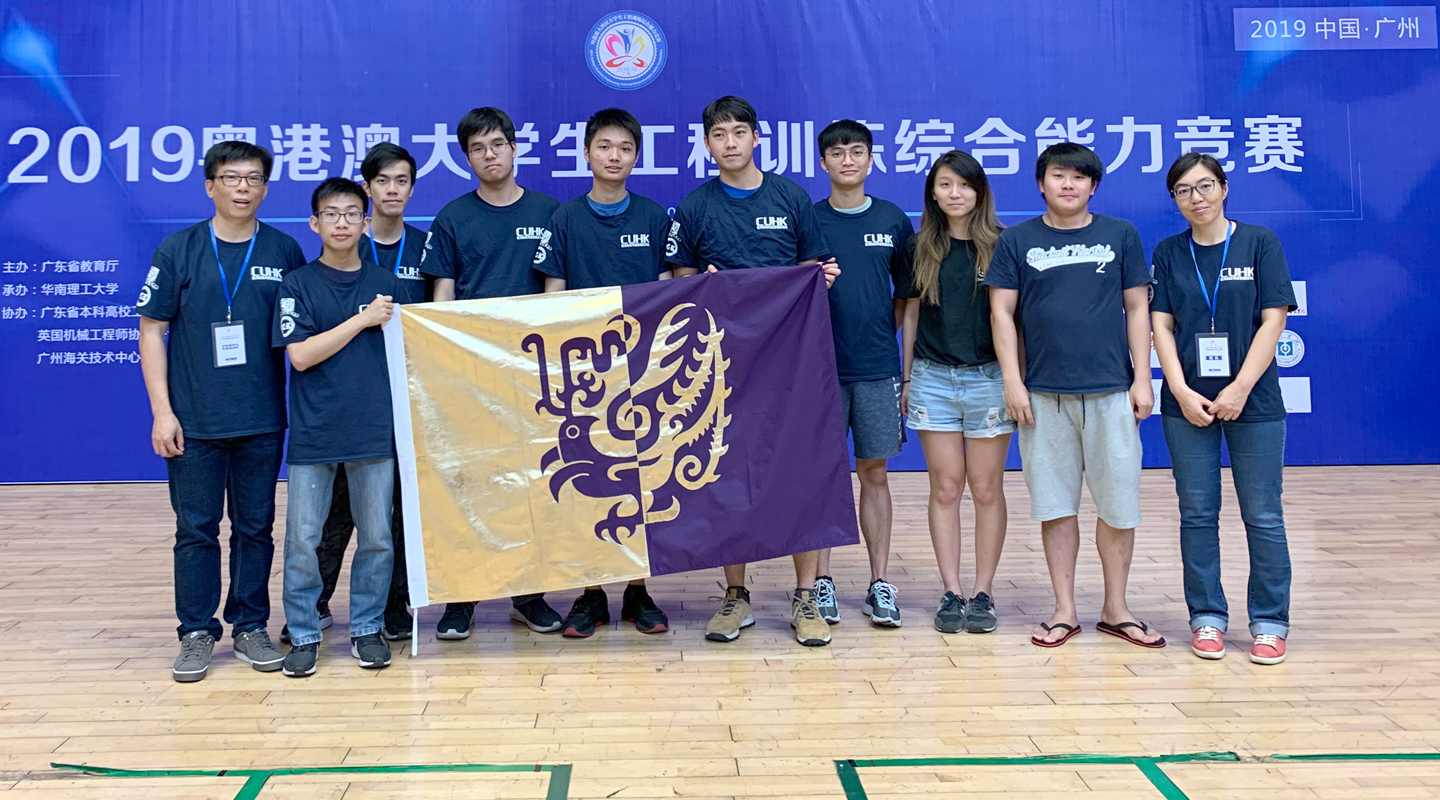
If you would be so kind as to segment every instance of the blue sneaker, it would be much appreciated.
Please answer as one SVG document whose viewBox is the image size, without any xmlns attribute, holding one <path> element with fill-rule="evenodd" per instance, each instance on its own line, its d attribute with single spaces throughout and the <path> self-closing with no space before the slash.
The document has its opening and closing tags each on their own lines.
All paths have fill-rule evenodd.
<svg viewBox="0 0 1440 800">
<path fill-rule="evenodd" d="M 942 598 L 934 620 L 934 625 L 937 630 L 943 633 L 958 633 L 963 629 L 965 616 L 965 599 L 947 591 Z"/>
<path fill-rule="evenodd" d="M 903 625 L 897 602 L 897 589 L 885 580 L 875 580 L 869 587 L 862 611 L 869 616 L 875 626 L 898 628 Z"/>
<path fill-rule="evenodd" d="M 836 588 L 832 578 L 828 576 L 821 576 L 816 579 L 813 592 L 815 600 L 821 617 L 828 623 L 833 624 L 840 622 L 841 618 L 836 595 Z"/>
</svg>

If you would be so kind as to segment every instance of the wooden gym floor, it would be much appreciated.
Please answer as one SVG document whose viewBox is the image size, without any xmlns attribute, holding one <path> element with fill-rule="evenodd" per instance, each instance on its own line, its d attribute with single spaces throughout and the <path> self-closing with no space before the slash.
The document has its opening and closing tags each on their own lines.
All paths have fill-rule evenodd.
<svg viewBox="0 0 1440 800">
<path fill-rule="evenodd" d="M 6 486 L 0 497 L 0 794 L 23 800 L 117 798 L 667 798 L 1360 798 L 1440 797 L 1440 761 L 1273 761 L 1273 754 L 1438 754 L 1440 744 L 1440 467 L 1296 468 L 1287 471 L 1287 520 L 1295 573 L 1290 661 L 1274 668 L 1252 665 L 1246 657 L 1244 532 L 1229 488 L 1222 524 L 1227 586 L 1235 619 L 1226 659 L 1207 663 L 1190 654 L 1179 563 L 1176 504 L 1169 472 L 1148 470 L 1131 587 L 1132 607 L 1171 639 L 1164 651 L 1144 650 L 1094 632 L 1101 578 L 1092 546 L 1083 548 L 1078 580 L 1084 633 L 1058 651 L 1032 647 L 1027 631 L 1050 611 L 1048 577 L 1020 474 L 1006 477 L 1012 520 L 996 590 L 1001 626 L 994 634 L 942 636 L 929 623 L 940 592 L 925 524 L 925 477 L 894 474 L 896 529 L 891 572 L 907 623 L 901 631 L 873 630 L 858 614 L 868 572 L 860 546 L 836 552 L 833 568 L 845 616 L 829 648 L 803 649 L 791 639 L 785 595 L 794 577 L 787 559 L 752 567 L 757 625 L 733 644 L 706 643 L 702 628 L 717 606 L 719 570 L 655 579 L 651 590 L 672 621 L 671 634 L 645 638 L 626 625 L 577 642 L 511 625 L 504 601 L 481 604 L 471 641 L 437 644 L 432 633 L 440 609 L 423 610 L 420 657 L 397 650 L 395 665 L 377 674 L 358 669 L 348 655 L 343 587 L 316 676 L 305 681 L 254 672 L 221 643 L 206 681 L 176 685 L 168 673 L 176 649 L 171 588 L 172 517 L 164 485 Z M 50 768 L 52 762 L 152 771 L 468 764 L 517 765 L 522 771 L 309 773 L 282 775 L 95 777 Z M 936 763 L 932 760 L 1090 753 L 1148 757 L 1231 751 L 1243 761 L 1161 763 L 1157 780 L 1132 763 Z M 281 623 L 278 545 L 271 635 Z M 550 601 L 563 614 L 576 593 L 559 592 Z M 889 759 L 931 760 L 905 765 L 868 765 Z"/>
</svg>

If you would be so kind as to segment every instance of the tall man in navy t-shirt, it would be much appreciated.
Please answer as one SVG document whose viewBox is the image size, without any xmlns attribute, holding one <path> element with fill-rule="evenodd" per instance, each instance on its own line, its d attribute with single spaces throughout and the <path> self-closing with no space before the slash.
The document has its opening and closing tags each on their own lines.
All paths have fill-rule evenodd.
<svg viewBox="0 0 1440 800">
<path fill-rule="evenodd" d="M 625 110 L 610 108 L 597 112 L 587 121 L 584 138 L 584 153 L 593 175 L 591 191 L 560 206 L 550 219 L 534 255 L 534 268 L 544 275 L 545 292 L 630 285 L 671 278 L 664 250 L 671 221 L 665 209 L 652 200 L 627 190 L 627 180 L 637 161 L 643 131 L 637 118 Z M 610 622 L 607 598 L 601 586 L 591 586 L 575 602 L 563 623 L 563 636 L 583 639 Z M 668 619 L 649 596 L 643 579 L 631 581 L 623 595 L 621 617 L 643 633 L 662 633 L 668 631 Z"/>
<path fill-rule="evenodd" d="M 666 247 L 677 276 L 691 275 L 701 271 L 817 263 L 829 254 L 810 199 L 801 187 L 780 175 L 761 172 L 753 162 L 758 122 L 754 108 L 742 98 L 727 95 L 707 105 L 702 116 L 706 147 L 719 169 L 719 178 L 707 181 L 687 196 L 678 207 Z M 829 627 L 819 613 L 814 596 L 817 552 L 795 554 L 797 585 L 792 602 L 791 619 L 798 641 L 809 646 L 826 645 L 830 639 Z M 745 578 L 745 564 L 725 567 L 727 586 L 725 602 L 707 626 L 707 640 L 735 641 L 743 628 L 754 624 Z M 832 283 L 839 270 L 831 260 L 826 267 L 826 283 Z"/>
<path fill-rule="evenodd" d="M 351 653 L 363 668 L 380 669 L 390 665 L 391 651 L 381 636 L 383 611 L 389 591 L 394 551 L 391 536 L 394 454 L 392 412 L 384 341 L 380 326 L 390 318 L 401 285 L 393 273 L 363 258 L 359 246 L 366 224 L 367 197 L 360 185 L 339 176 L 322 182 L 313 193 L 311 225 L 324 243 L 320 258 L 287 275 L 277 299 L 272 345 L 286 351 L 291 362 L 290 405 L 292 424 L 287 456 L 289 465 L 283 595 L 292 646 L 283 663 L 284 675 L 303 678 L 314 673 L 322 634 L 316 604 L 323 584 L 317 552 L 332 499 L 333 480 L 342 463 L 347 474 L 351 512 L 357 528 L 357 544 L 351 565 L 350 614 Z"/>
<path fill-rule="evenodd" d="M 216 617 L 221 591 L 220 522 L 228 502 L 231 515 L 230 580 L 223 616 L 232 626 L 235 656 L 261 671 L 279 670 L 283 656 L 265 632 L 270 610 L 268 580 L 272 563 L 275 492 L 286 425 L 284 362 L 268 345 L 275 298 L 284 275 L 305 262 L 296 240 L 256 220 L 274 158 L 267 150 L 239 140 L 211 146 L 204 159 L 205 187 L 216 208 L 213 218 L 169 235 L 157 249 L 138 301 L 141 364 L 154 418 L 151 446 L 165 460 L 177 525 L 174 553 L 175 600 L 181 648 L 171 672 L 175 681 L 199 681 L 207 675 L 215 642 L 224 632 Z"/>
<path fill-rule="evenodd" d="M 1130 222 L 1089 212 L 1088 203 L 1104 173 L 1097 155 L 1082 145 L 1067 142 L 1049 146 L 1037 160 L 1036 179 L 1048 209 L 1043 216 L 1013 226 L 1002 233 L 984 283 L 990 287 L 995 352 L 1002 369 L 1007 410 L 1019 424 L 1020 448 L 1033 518 L 1041 522 L 1043 542 L 1056 599 L 1054 613 L 1032 633 L 1032 643 L 1044 647 L 1060 646 L 1080 630 L 1074 598 L 1074 574 L 1079 545 L 1078 514 L 1082 476 L 1098 509 L 1096 541 L 1103 568 L 1105 599 L 1097 629 L 1147 647 L 1163 647 L 1165 639 L 1132 616 L 1125 598 L 1136 527 L 1141 521 L 1139 502 L 1141 447 L 1137 424 L 1152 413 L 1153 395 L 1149 376 L 1150 324 L 1148 309 L 1149 274 L 1138 232 Z M 1023 376 L 1018 329 L 1024 332 Z"/>
<path fill-rule="evenodd" d="M 876 626 L 898 627 L 902 624 L 895 587 L 886 580 L 893 513 L 887 475 L 887 459 L 899 455 L 904 438 L 900 406 L 901 361 L 895 335 L 905 303 L 893 301 L 891 274 L 899 265 L 902 252 L 914 229 L 908 217 L 897 205 L 865 194 L 865 180 L 873 161 L 871 131 L 858 121 L 842 120 L 829 124 L 818 136 L 821 164 L 830 178 L 831 196 L 815 204 L 818 221 L 828 247 L 844 274 L 830 287 L 829 300 L 844 415 L 852 437 L 859 486 L 859 518 L 871 569 L 871 579 L 862 608 Z M 829 623 L 841 620 L 835 585 L 829 574 L 830 550 L 820 551 L 815 592 L 821 614 Z"/>
<path fill-rule="evenodd" d="M 448 203 L 435 217 L 428 235 L 420 271 L 437 279 L 433 297 L 437 301 L 518 296 L 543 292 L 543 276 L 532 268 L 539 239 L 559 203 L 553 197 L 520 187 L 515 180 L 516 135 L 512 119 L 499 108 L 486 107 L 470 110 L 459 123 L 456 135 L 470 166 L 479 179 L 480 187 Z M 562 617 L 538 594 L 514 597 L 510 617 L 537 632 L 556 632 L 562 628 Z M 437 638 L 448 640 L 466 639 L 470 634 L 475 603 L 448 603 L 437 628 Z"/>
</svg>

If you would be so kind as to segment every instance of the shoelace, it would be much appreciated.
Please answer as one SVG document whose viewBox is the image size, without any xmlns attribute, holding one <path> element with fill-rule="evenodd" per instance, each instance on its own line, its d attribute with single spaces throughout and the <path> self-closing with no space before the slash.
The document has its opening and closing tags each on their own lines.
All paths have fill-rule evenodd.
<svg viewBox="0 0 1440 800">
<path fill-rule="evenodd" d="M 207 643 L 207 637 L 201 636 L 187 636 L 182 641 L 182 658 L 202 653 Z"/>
<path fill-rule="evenodd" d="M 741 599 L 737 596 L 726 597 L 721 609 L 721 615 L 726 616 L 733 615 L 737 613 L 738 604 Z"/>
<path fill-rule="evenodd" d="M 896 588 L 887 582 L 881 581 L 874 584 L 873 589 L 877 606 L 888 609 L 896 609 Z"/>
<path fill-rule="evenodd" d="M 1254 646 L 1269 646 L 1278 649 L 1279 637 L 1276 635 L 1261 634 L 1256 636 L 1254 642 Z"/>
<path fill-rule="evenodd" d="M 1203 641 L 1221 641 L 1221 634 L 1217 627 L 1205 626 L 1196 631 L 1196 638 Z"/>
<path fill-rule="evenodd" d="M 250 633 L 249 636 L 252 641 L 256 643 L 262 648 L 271 649 L 275 649 L 272 641 L 265 630 L 258 630 Z"/>
<path fill-rule="evenodd" d="M 813 596 L 808 599 L 803 599 L 798 602 L 798 613 L 807 620 L 814 620 L 819 618 L 818 607 Z"/>
<path fill-rule="evenodd" d="M 818 606 L 831 606 L 836 604 L 835 595 L 833 589 L 833 584 L 827 580 L 817 580 L 814 587 L 814 598 Z"/>
<path fill-rule="evenodd" d="M 943 599 L 941 611 L 952 611 L 959 614 L 963 609 L 963 602 L 957 595 L 948 595 Z"/>
</svg>

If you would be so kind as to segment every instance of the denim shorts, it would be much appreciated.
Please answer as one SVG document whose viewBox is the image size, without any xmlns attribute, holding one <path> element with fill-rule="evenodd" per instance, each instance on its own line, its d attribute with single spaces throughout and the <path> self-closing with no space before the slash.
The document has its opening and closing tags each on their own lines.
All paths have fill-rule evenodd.
<svg viewBox="0 0 1440 800">
<path fill-rule="evenodd" d="M 908 397 L 908 426 L 915 430 L 961 432 L 967 438 L 991 438 L 1012 433 L 1016 430 L 1016 424 L 1006 411 L 1002 373 L 998 361 L 983 365 L 953 367 L 917 358 L 912 366 Z"/>
</svg>

